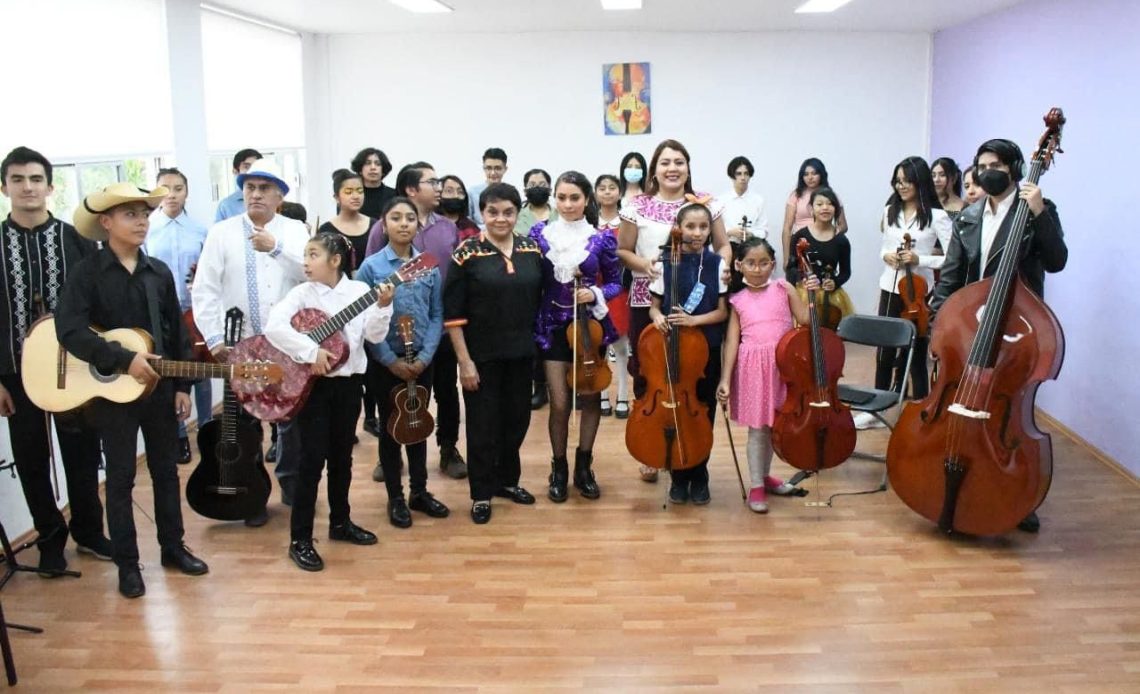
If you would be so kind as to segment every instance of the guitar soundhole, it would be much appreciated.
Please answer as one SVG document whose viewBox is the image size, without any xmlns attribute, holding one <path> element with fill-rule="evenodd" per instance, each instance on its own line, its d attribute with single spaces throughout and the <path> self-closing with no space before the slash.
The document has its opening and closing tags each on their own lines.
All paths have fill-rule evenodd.
<svg viewBox="0 0 1140 694">
<path fill-rule="evenodd" d="M 220 441 L 215 447 L 215 453 L 220 463 L 224 464 L 231 463 L 239 458 L 241 452 L 240 447 L 236 442 L 230 442 Z"/>
<path fill-rule="evenodd" d="M 115 372 L 108 373 L 104 373 L 99 370 L 92 364 L 88 366 L 92 377 L 97 381 L 101 383 L 110 383 L 118 379 L 122 375 Z"/>
</svg>

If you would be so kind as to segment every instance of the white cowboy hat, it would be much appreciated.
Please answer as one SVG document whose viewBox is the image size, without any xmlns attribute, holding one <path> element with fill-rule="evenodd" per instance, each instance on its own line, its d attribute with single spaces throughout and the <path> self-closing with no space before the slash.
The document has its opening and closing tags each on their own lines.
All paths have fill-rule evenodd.
<svg viewBox="0 0 1140 694">
<path fill-rule="evenodd" d="M 260 159 L 252 163 L 250 170 L 242 173 L 237 176 L 236 181 L 239 188 L 244 187 L 244 182 L 250 178 L 257 178 L 267 180 L 272 182 L 279 187 L 283 196 L 288 194 L 289 190 L 289 186 L 284 180 L 280 171 L 275 162 L 265 159 Z"/>
<path fill-rule="evenodd" d="M 99 222 L 99 215 L 121 204 L 143 201 L 152 210 L 157 207 L 168 194 L 170 190 L 160 186 L 151 191 L 139 188 L 130 182 L 120 182 L 108 186 L 99 191 L 89 194 L 75 211 L 73 218 L 74 226 L 81 235 L 93 241 L 107 241 L 108 233 Z"/>
</svg>

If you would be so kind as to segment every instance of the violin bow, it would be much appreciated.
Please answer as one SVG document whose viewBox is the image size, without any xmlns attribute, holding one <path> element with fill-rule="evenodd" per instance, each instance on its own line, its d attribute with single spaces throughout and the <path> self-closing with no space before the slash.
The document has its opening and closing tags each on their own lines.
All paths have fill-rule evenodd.
<svg viewBox="0 0 1140 694">
<path fill-rule="evenodd" d="M 579 323 L 579 311 L 577 293 L 580 286 L 579 279 L 576 275 L 573 281 L 573 312 L 572 317 L 573 331 L 573 337 L 571 346 L 572 354 L 571 368 L 572 372 L 572 385 L 571 412 L 575 422 L 575 429 L 580 432 L 580 412 L 577 406 L 577 380 L 578 344 L 580 340 L 579 331 L 581 327 Z"/>
<path fill-rule="evenodd" d="M 746 491 L 732 433 L 727 406 L 722 401 L 721 406 L 722 411 L 731 451 L 739 483 L 743 502 L 747 503 L 747 491 Z"/>
</svg>

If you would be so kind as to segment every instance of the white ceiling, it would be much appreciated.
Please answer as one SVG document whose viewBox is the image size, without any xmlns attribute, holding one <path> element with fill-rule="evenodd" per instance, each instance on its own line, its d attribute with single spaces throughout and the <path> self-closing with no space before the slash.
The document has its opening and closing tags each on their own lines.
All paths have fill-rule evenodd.
<svg viewBox="0 0 1140 694">
<path fill-rule="evenodd" d="M 730 32 L 751 31 L 866 31 L 934 32 L 1017 4 L 1023 0 L 853 0 L 849 5 L 829 14 L 798 15 L 793 12 L 804 0 L 645 0 L 642 11 L 602 11 L 599 0 L 442 0 L 456 11 L 442 15 L 413 14 L 384 0 L 205 0 L 208 3 L 301 31 L 321 33 L 454 32 L 500 33 L 610 30 Z"/>
</svg>

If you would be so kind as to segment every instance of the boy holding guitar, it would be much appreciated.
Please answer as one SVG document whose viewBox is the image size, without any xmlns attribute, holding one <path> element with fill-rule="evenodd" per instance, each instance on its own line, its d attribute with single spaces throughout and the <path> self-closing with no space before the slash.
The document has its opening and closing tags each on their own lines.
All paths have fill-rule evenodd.
<svg viewBox="0 0 1140 694">
<path fill-rule="evenodd" d="M 132 507 L 138 432 L 142 430 L 154 493 L 155 518 L 161 550 L 161 564 L 192 576 L 208 573 L 207 564 L 191 554 L 184 544 L 177 466 L 177 423 L 190 415 L 190 381 L 160 380 L 149 360 L 159 358 L 189 360 L 192 351 L 183 324 L 173 276 L 167 265 L 140 252 L 149 228 L 149 214 L 168 193 L 164 187 L 148 192 L 128 183 L 117 183 L 87 196 L 74 215 L 75 227 L 83 237 L 104 243 L 104 247 L 75 266 L 64 288 L 55 317 L 59 342 L 68 352 L 105 373 L 125 371 L 139 383 L 158 381 L 150 394 L 125 405 L 100 399 L 93 402 L 87 413 L 101 438 L 106 459 L 107 512 L 113 559 L 119 568 L 119 592 L 130 599 L 144 594 Z M 145 330 L 153 336 L 155 354 L 129 351 L 117 343 L 108 342 L 90 329 L 93 324 L 105 329 L 134 328 Z"/>
</svg>

